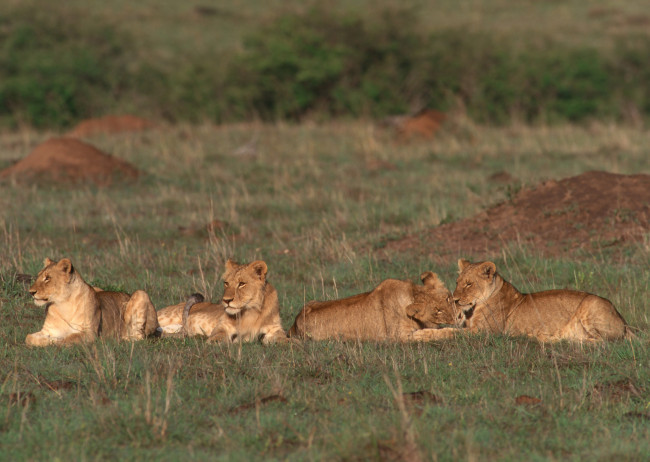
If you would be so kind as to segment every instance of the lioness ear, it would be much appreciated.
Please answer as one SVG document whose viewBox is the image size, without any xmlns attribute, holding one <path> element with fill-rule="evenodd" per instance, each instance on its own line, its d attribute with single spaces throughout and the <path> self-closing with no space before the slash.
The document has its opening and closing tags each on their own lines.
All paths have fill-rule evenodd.
<svg viewBox="0 0 650 462">
<path fill-rule="evenodd" d="M 437 274 L 430 271 L 426 271 L 420 275 L 420 279 L 425 286 L 430 286 L 436 289 L 442 289 L 446 288 L 444 282 L 440 280 Z"/>
<path fill-rule="evenodd" d="M 268 270 L 267 264 L 263 261 L 259 260 L 252 263 L 251 262 L 251 266 L 254 270 L 258 277 L 262 280 L 264 280 Z"/>
<path fill-rule="evenodd" d="M 71 262 L 68 258 L 63 258 L 58 262 L 57 267 L 57 268 L 63 272 L 70 274 L 72 273 L 74 269 Z"/>
<path fill-rule="evenodd" d="M 46 267 L 53 263 L 54 263 L 50 258 L 46 257 L 43 262 L 44 267 Z"/>
<path fill-rule="evenodd" d="M 424 313 L 426 308 L 426 304 L 420 303 L 415 302 L 405 307 L 405 311 L 407 316 L 417 319 L 420 319 Z"/>
<path fill-rule="evenodd" d="M 465 259 L 459 259 L 458 261 L 459 273 L 463 271 L 467 266 L 471 265 L 471 262 Z"/>
<path fill-rule="evenodd" d="M 239 266 L 236 262 L 229 258 L 226 262 L 225 265 L 226 271 L 230 271 Z"/>
<path fill-rule="evenodd" d="M 480 270 L 480 274 L 484 277 L 489 280 L 491 280 L 496 272 L 496 267 L 494 263 L 489 261 L 481 264 Z"/>
</svg>

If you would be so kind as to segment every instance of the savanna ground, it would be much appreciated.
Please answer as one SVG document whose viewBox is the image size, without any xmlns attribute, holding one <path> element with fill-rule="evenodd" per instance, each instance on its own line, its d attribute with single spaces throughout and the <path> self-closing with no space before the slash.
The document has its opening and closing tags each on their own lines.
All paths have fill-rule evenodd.
<svg viewBox="0 0 650 462">
<path fill-rule="evenodd" d="M 87 281 L 105 288 L 148 291 L 157 307 L 175 303 L 197 290 L 216 300 L 221 292 L 220 278 L 225 258 L 267 260 L 270 280 L 279 292 L 285 329 L 306 300 L 346 296 L 370 289 L 386 276 L 416 280 L 421 271 L 434 269 L 453 290 L 457 257 L 484 258 L 484 254 L 433 256 L 427 247 L 392 251 L 386 240 L 426 232 L 449 217 L 467 217 L 512 195 L 510 188 L 488 178 L 505 170 L 527 186 L 549 178 L 562 178 L 595 168 L 622 173 L 648 172 L 649 132 L 614 126 L 539 128 L 483 128 L 462 119 L 445 127 L 434 140 L 396 143 L 391 135 L 365 122 L 312 125 L 171 126 L 140 133 L 93 137 L 92 144 L 134 164 L 146 174 L 136 182 L 109 187 L 4 184 L 1 198 L 2 370 L 0 445 L 13 459 L 191 458 L 249 459 L 260 456 L 271 459 L 464 458 L 546 458 L 642 459 L 650 453 L 650 402 L 647 307 L 649 248 L 647 240 L 551 258 L 514 242 L 494 257 L 504 276 L 526 292 L 564 286 L 595 292 L 612 300 L 630 324 L 640 329 L 637 341 L 598 345 L 544 344 L 524 338 L 474 336 L 427 344 L 325 342 L 263 347 L 259 344 L 207 345 L 203 339 L 157 339 L 132 344 L 101 341 L 84 347 L 29 349 L 23 344 L 25 335 L 41 328 L 44 310 L 33 305 L 18 274 L 36 274 L 44 257 L 70 257 Z M 2 135 L 2 164 L 22 156 L 50 133 L 24 131 Z M 258 139 L 254 155 L 234 154 L 253 137 Z M 209 232 L 205 225 L 215 220 L 221 222 Z"/>
<path fill-rule="evenodd" d="M 536 123 L 524 126 L 513 109 L 513 121 L 495 128 L 471 122 L 462 105 L 450 105 L 450 116 L 433 140 L 400 141 L 370 121 L 339 121 L 291 123 L 212 125 L 208 110 L 186 119 L 175 117 L 176 106 L 212 101 L 210 95 L 196 91 L 196 74 L 211 82 L 221 67 L 220 54 L 241 48 L 245 36 L 283 13 L 307 9 L 316 2 L 229 1 L 203 5 L 172 1 L 111 2 L 100 5 L 74 0 L 55 7 L 43 0 L 4 2 L 2 18 L 20 5 L 24 17 L 61 12 L 83 32 L 103 23 L 128 33 L 128 63 L 108 52 L 97 57 L 116 60 L 105 93 L 90 99 L 86 112 L 112 110 L 177 122 L 139 133 L 96 135 L 85 139 L 96 147 L 134 164 L 143 173 L 139 179 L 102 188 L 91 185 L 53 185 L 44 181 L 0 182 L 0 459 L 238 460 L 263 459 L 548 460 L 640 460 L 650 458 L 650 368 L 647 295 L 650 288 L 650 238 L 601 242 L 593 232 L 587 245 L 555 243 L 553 253 L 519 239 L 503 243 L 495 253 L 455 249 L 441 253 L 432 228 L 470 217 L 500 202 L 514 203 L 520 189 L 594 170 L 625 174 L 650 173 L 650 132 L 643 126 L 643 92 L 618 123 L 585 120 L 581 125 Z M 319 342 L 264 347 L 259 344 L 207 345 L 203 339 L 154 339 L 131 344 L 100 340 L 84 347 L 28 349 L 23 338 L 41 327 L 45 312 L 30 301 L 28 275 L 36 275 L 45 257 L 56 258 L 70 257 L 87 281 L 107 289 L 146 290 L 158 308 L 181 301 L 196 290 L 217 301 L 225 259 L 264 259 L 281 301 L 283 326 L 288 328 L 305 301 L 346 296 L 368 290 L 387 277 L 416 280 L 421 271 L 433 270 L 454 290 L 457 258 L 494 259 L 504 276 L 523 292 L 568 287 L 597 293 L 611 300 L 637 332 L 637 340 L 596 345 L 542 344 L 527 338 L 473 336 L 422 344 Z M 648 12 L 642 1 L 509 2 L 472 0 L 413 4 L 426 31 L 453 29 L 491 36 L 516 46 L 552 40 L 568 48 L 589 46 L 600 55 L 612 54 L 618 39 L 648 34 Z M 25 157 L 36 145 L 71 128 L 71 119 L 57 123 L 57 110 L 43 119 L 60 131 L 32 130 L 19 111 L 0 133 L 0 170 Z M 174 77 L 170 89 L 145 78 L 133 96 L 118 77 L 142 66 L 155 63 Z M 395 2 L 359 0 L 335 4 L 332 9 L 365 15 Z M 25 59 L 25 75 L 36 75 L 31 66 L 45 62 L 43 75 L 49 75 L 51 63 L 37 56 L 34 62 Z M 160 108 L 141 103 L 157 96 L 170 96 Z M 567 221 L 567 226 L 588 230 L 590 223 Z M 185 90 L 175 81 L 189 67 Z M 631 225 L 644 217 L 621 212 Z M 12 32 L 11 21 L 3 24 L 2 33 Z M 196 67 L 204 56 L 214 60 Z M 22 34 L 12 44 L 19 50 Z"/>
</svg>

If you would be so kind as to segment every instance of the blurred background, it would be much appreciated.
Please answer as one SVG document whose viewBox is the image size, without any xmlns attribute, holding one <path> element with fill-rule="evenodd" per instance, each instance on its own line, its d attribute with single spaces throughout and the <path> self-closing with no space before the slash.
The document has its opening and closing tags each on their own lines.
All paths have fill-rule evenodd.
<svg viewBox="0 0 650 462">
<path fill-rule="evenodd" d="M 115 113 L 130 113 L 167 122 L 231 122 L 249 120 L 324 120 L 334 118 L 381 118 L 395 114 L 411 113 L 425 108 L 461 113 L 481 124 L 584 122 L 595 119 L 639 125 L 650 111 L 650 12 L 643 0 L 558 1 L 458 0 L 425 1 L 359 0 L 328 2 L 293 0 L 235 0 L 180 2 L 175 0 L 105 1 L 4 0 L 0 5 L 0 127 L 66 128 L 85 118 Z"/>
</svg>

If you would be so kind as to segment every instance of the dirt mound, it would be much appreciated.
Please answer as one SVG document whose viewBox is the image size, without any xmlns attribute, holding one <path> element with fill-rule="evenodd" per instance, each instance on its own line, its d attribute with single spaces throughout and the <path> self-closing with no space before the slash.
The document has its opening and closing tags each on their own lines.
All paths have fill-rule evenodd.
<svg viewBox="0 0 650 462">
<path fill-rule="evenodd" d="M 650 174 L 624 175 L 593 171 L 558 181 L 546 181 L 535 188 L 520 191 L 512 201 L 499 204 L 473 217 L 439 226 L 424 237 L 412 236 L 388 244 L 391 248 L 404 249 L 430 245 L 433 252 L 443 255 L 452 253 L 473 256 L 496 253 L 510 241 L 517 241 L 551 255 L 582 248 L 588 249 L 609 246 L 624 242 L 641 240 L 646 233 L 650 232 Z"/>
<path fill-rule="evenodd" d="M 72 138 L 55 138 L 47 141 L 38 146 L 26 157 L 10 167 L 0 171 L 0 178 L 6 178 L 11 177 L 20 182 L 27 182 L 41 179 L 58 183 L 75 182 L 92 182 L 98 185 L 103 186 L 110 184 L 115 179 L 136 179 L 139 173 L 137 169 L 130 164 L 100 151 L 91 145 Z"/>
<path fill-rule="evenodd" d="M 84 120 L 74 127 L 71 131 L 66 134 L 67 137 L 84 137 L 99 134 L 110 134 L 124 132 L 142 131 L 153 127 L 154 123 L 145 119 L 130 115 L 114 116 L 116 115 L 109 115 L 104 117 Z"/>
<path fill-rule="evenodd" d="M 434 110 L 428 109 L 424 109 L 414 114 L 389 117 L 380 122 L 380 125 L 394 128 L 396 132 L 398 139 L 403 140 L 407 140 L 413 138 L 418 138 L 431 139 L 439 129 L 446 116 L 444 113 Z"/>
</svg>

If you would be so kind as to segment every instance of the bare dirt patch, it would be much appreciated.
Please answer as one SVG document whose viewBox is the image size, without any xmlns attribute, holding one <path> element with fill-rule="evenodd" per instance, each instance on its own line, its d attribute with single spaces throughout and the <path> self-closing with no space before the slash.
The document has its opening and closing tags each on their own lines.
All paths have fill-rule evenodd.
<svg viewBox="0 0 650 462">
<path fill-rule="evenodd" d="M 579 249 L 595 249 L 642 240 L 650 230 L 650 174 L 625 175 L 593 171 L 558 181 L 552 180 L 543 183 L 534 188 L 522 190 L 510 201 L 499 204 L 484 211 L 473 217 L 439 226 L 422 236 L 408 236 L 401 240 L 387 243 L 387 249 L 406 250 L 425 246 L 438 255 L 460 254 L 478 256 L 498 253 L 508 242 L 519 242 L 549 255 L 555 255 Z"/>
<path fill-rule="evenodd" d="M 444 113 L 434 110 L 428 109 L 424 109 L 414 114 L 395 116 L 384 119 L 380 124 L 384 126 L 394 127 L 398 140 L 405 141 L 412 138 L 431 139 L 439 129 L 446 117 Z"/>
<path fill-rule="evenodd" d="M 110 115 L 103 117 L 84 120 L 75 126 L 71 131 L 66 134 L 67 137 L 81 138 L 98 134 L 110 134 L 126 132 L 133 132 L 142 131 L 154 127 L 154 123 L 148 120 L 131 115 Z"/>
<path fill-rule="evenodd" d="M 69 183 L 92 182 L 100 186 L 106 186 L 116 179 L 136 179 L 139 174 L 138 170 L 129 163 L 102 152 L 90 144 L 71 138 L 54 138 L 47 141 L 38 146 L 27 156 L 13 165 L 0 172 L 0 178 L 12 178 L 19 182 L 28 182 L 38 180 L 43 180 L 56 183 Z"/>
</svg>

